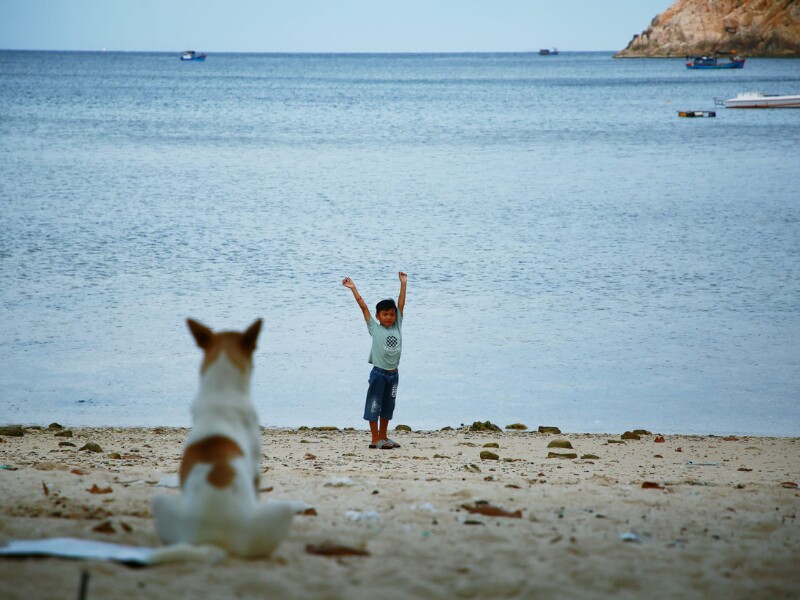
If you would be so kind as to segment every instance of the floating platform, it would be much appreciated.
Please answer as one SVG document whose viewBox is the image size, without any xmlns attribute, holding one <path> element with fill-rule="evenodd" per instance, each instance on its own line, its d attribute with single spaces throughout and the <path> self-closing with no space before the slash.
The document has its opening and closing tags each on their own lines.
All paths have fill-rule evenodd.
<svg viewBox="0 0 800 600">
<path fill-rule="evenodd" d="M 716 111 L 679 111 L 678 114 L 679 117 L 716 117 Z"/>
</svg>

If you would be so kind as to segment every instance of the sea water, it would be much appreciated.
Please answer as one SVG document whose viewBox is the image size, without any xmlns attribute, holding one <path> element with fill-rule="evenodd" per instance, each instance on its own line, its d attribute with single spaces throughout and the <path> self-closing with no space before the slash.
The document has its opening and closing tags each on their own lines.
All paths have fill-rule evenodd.
<svg viewBox="0 0 800 600">
<path fill-rule="evenodd" d="M 800 435 L 800 110 L 725 110 L 713 102 L 747 91 L 800 94 L 800 62 L 750 58 L 742 71 L 689 71 L 680 60 L 613 60 L 610 53 L 393 55 L 211 54 L 205 63 L 181 63 L 178 54 L 15 52 L 0 52 L 0 423 L 87 425 L 189 425 L 188 405 L 197 390 L 200 355 L 184 323 L 190 316 L 218 329 L 240 329 L 263 317 L 253 383 L 254 398 L 264 426 L 360 426 L 368 374 L 369 335 L 353 296 L 340 282 L 350 275 L 369 304 L 399 293 L 398 270 L 409 274 L 397 408 L 393 422 L 429 429 L 487 420 L 497 424 L 557 425 L 565 431 L 618 432 L 637 427 L 668 433 Z M 717 110 L 715 118 L 679 118 L 683 110 Z"/>
</svg>

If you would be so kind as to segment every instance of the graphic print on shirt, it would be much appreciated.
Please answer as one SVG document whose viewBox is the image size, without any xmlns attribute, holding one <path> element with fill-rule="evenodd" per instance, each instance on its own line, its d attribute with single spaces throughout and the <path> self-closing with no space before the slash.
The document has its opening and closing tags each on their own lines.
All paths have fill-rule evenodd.
<svg viewBox="0 0 800 600">
<path fill-rule="evenodd" d="M 387 353 L 392 354 L 396 354 L 399 341 L 397 337 L 393 335 L 388 335 L 385 340 L 385 344 L 384 347 Z"/>
</svg>

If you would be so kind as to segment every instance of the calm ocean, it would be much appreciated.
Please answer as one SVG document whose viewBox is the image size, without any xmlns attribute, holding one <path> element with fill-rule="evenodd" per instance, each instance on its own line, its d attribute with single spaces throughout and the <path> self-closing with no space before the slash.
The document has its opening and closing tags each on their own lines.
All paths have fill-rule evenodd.
<svg viewBox="0 0 800 600">
<path fill-rule="evenodd" d="M 370 335 L 342 277 L 351 276 L 370 305 L 399 291 L 398 270 L 410 273 L 398 405 L 393 422 L 429 429 L 487 419 L 497 424 L 555 425 L 572 432 L 618 432 L 637 427 L 665 433 L 800 435 L 800 110 L 729 111 L 713 103 L 741 92 L 800 93 L 800 60 L 749 59 L 742 71 L 688 72 L 680 60 L 612 60 L 610 53 L 401 55 L 280 55 L 212 54 L 205 63 L 182 63 L 174 53 L 50 53 L 2 51 L 0 60 L 0 424 L 129 425 L 189 425 L 188 406 L 196 390 L 200 355 L 184 323 L 189 315 L 217 328 L 241 328 L 263 316 L 253 392 L 264 426 L 361 426 Z M 716 118 L 678 118 L 678 110 L 715 110 Z"/>
</svg>

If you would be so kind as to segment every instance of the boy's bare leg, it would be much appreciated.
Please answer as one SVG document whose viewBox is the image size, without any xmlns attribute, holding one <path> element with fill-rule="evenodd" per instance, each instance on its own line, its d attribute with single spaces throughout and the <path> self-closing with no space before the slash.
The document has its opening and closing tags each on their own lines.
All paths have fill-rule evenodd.
<svg viewBox="0 0 800 600">
<path fill-rule="evenodd" d="M 389 420 L 380 417 L 379 421 L 369 421 L 369 423 L 372 439 L 371 445 L 376 445 L 381 440 L 388 440 L 388 433 Z"/>
<path fill-rule="evenodd" d="M 372 440 L 371 444 L 374 445 L 381 439 L 379 430 L 379 426 L 378 421 L 369 421 L 370 430 L 371 432 Z M 385 437 L 385 431 L 384 434 Z"/>
<path fill-rule="evenodd" d="M 389 420 L 380 417 L 379 424 L 379 429 L 378 436 L 379 434 L 379 439 L 388 440 L 387 431 L 388 433 Z"/>
</svg>

